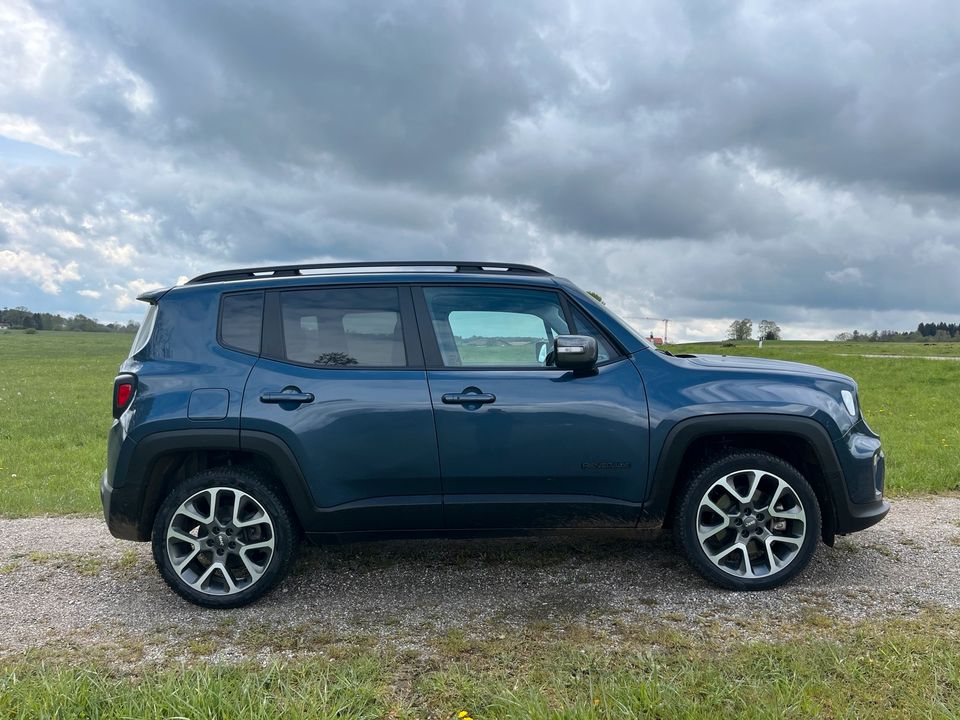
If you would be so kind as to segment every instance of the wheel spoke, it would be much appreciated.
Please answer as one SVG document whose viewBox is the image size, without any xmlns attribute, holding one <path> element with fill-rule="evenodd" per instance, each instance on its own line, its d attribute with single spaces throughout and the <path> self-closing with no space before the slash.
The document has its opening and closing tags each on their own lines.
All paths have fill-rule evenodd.
<svg viewBox="0 0 960 720">
<path fill-rule="evenodd" d="M 772 538 L 768 537 L 764 543 L 770 569 L 770 573 L 776 572 L 779 568 L 780 561 L 777 558 L 772 549 Z"/>
<path fill-rule="evenodd" d="M 237 592 L 238 588 L 227 566 L 223 563 L 218 563 L 220 573 L 227 585 L 229 594 Z"/>
<path fill-rule="evenodd" d="M 189 544 L 195 547 L 199 547 L 199 542 L 198 538 L 185 534 L 177 529 L 172 528 L 168 531 L 167 536 L 168 540 L 172 539 Z"/>
<path fill-rule="evenodd" d="M 796 538 L 788 536 L 771 535 L 769 539 L 771 543 L 777 542 L 791 545 L 798 548 L 802 545 L 803 538 Z"/>
<path fill-rule="evenodd" d="M 713 537 L 730 526 L 730 516 L 709 498 L 704 498 L 700 508 L 702 512 L 704 507 L 708 508 L 721 518 L 721 522 L 716 525 L 703 526 L 698 519 L 698 526 L 697 530 L 700 541 L 703 542 Z"/>
<path fill-rule="evenodd" d="M 241 547 L 240 554 L 243 555 L 252 550 L 267 548 L 273 549 L 274 541 L 270 539 L 264 541 L 246 544 Z"/>
<path fill-rule="evenodd" d="M 744 561 L 744 566 L 745 570 L 744 574 L 749 577 L 755 577 L 752 565 L 749 554 L 749 547 L 745 544 L 741 544 L 741 548 Z"/>
<path fill-rule="evenodd" d="M 261 566 L 255 563 L 243 552 L 241 552 L 240 557 L 252 579 L 258 579 L 261 574 L 265 571 L 266 566 Z"/>
<path fill-rule="evenodd" d="M 180 574 L 198 554 L 200 551 L 200 547 L 196 547 L 192 550 L 178 562 L 174 562 L 174 569 Z"/>
</svg>

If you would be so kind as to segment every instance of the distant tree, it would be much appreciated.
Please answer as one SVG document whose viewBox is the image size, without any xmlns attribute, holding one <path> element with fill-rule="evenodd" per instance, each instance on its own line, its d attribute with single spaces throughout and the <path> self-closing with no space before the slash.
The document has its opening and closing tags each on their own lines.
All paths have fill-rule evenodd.
<svg viewBox="0 0 960 720">
<path fill-rule="evenodd" d="M 840 342 L 847 342 L 852 340 L 852 334 L 848 332 L 842 332 L 835 336 L 835 341 Z"/>
<path fill-rule="evenodd" d="M 752 320 L 748 318 L 733 321 L 729 327 L 728 332 L 728 339 L 735 340 L 748 340 L 752 338 L 753 328 L 753 324 Z"/>
<path fill-rule="evenodd" d="M 601 295 L 594 291 L 587 291 L 587 294 L 594 298 L 596 301 L 602 305 L 606 305 Z"/>
<path fill-rule="evenodd" d="M 766 320 L 761 320 L 758 327 L 758 337 L 762 340 L 781 340 L 781 329 L 774 321 Z"/>
</svg>

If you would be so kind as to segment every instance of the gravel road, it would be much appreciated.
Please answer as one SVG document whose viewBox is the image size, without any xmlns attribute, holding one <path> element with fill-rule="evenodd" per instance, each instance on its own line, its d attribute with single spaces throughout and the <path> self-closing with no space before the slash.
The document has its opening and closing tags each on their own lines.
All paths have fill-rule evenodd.
<svg viewBox="0 0 960 720">
<path fill-rule="evenodd" d="M 456 628 L 473 635 L 507 631 L 514 624 L 562 627 L 576 624 L 596 628 L 621 624 L 669 622 L 680 628 L 728 628 L 739 636 L 788 635 L 817 615 L 832 622 L 910 615 L 924 608 L 960 609 L 960 496 L 897 499 L 888 520 L 864 532 L 838 540 L 835 548 L 820 547 L 808 571 L 782 591 L 738 594 L 709 587 L 688 568 L 666 537 L 656 533 L 641 541 L 620 537 L 564 537 L 455 541 L 394 541 L 305 548 L 295 572 L 278 590 L 250 608 L 217 612 L 193 607 L 170 592 L 154 571 L 148 545 L 113 540 L 100 519 L 40 518 L 0 521 L 0 655 L 65 644 L 75 648 L 134 638 L 167 654 L 210 631 L 237 638 L 252 628 L 297 631 L 307 628 L 333 638 L 361 635 L 391 647 L 417 646 L 421 640 Z"/>
</svg>

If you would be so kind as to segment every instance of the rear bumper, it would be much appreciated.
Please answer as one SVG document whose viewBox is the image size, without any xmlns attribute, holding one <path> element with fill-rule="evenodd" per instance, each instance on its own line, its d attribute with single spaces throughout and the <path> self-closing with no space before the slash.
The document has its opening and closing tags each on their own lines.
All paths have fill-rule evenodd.
<svg viewBox="0 0 960 720">
<path fill-rule="evenodd" d="M 100 496 L 105 520 L 111 534 L 118 539 L 141 541 L 149 539 L 145 537 L 139 522 L 139 513 L 142 503 L 138 493 L 131 492 L 131 488 L 116 488 L 111 485 L 108 470 L 104 470 L 101 477 L 100 486 Z"/>
</svg>

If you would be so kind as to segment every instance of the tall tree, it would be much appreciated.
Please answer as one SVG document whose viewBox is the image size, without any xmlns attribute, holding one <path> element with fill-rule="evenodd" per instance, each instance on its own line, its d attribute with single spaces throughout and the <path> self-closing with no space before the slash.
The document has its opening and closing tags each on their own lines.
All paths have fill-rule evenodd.
<svg viewBox="0 0 960 720">
<path fill-rule="evenodd" d="M 781 340 L 781 329 L 774 321 L 766 320 L 761 320 L 758 327 L 758 337 L 762 340 Z"/>
<path fill-rule="evenodd" d="M 752 338 L 753 328 L 753 321 L 747 317 L 741 320 L 736 320 L 732 322 L 728 330 L 728 338 L 735 340 L 748 340 Z"/>
</svg>

